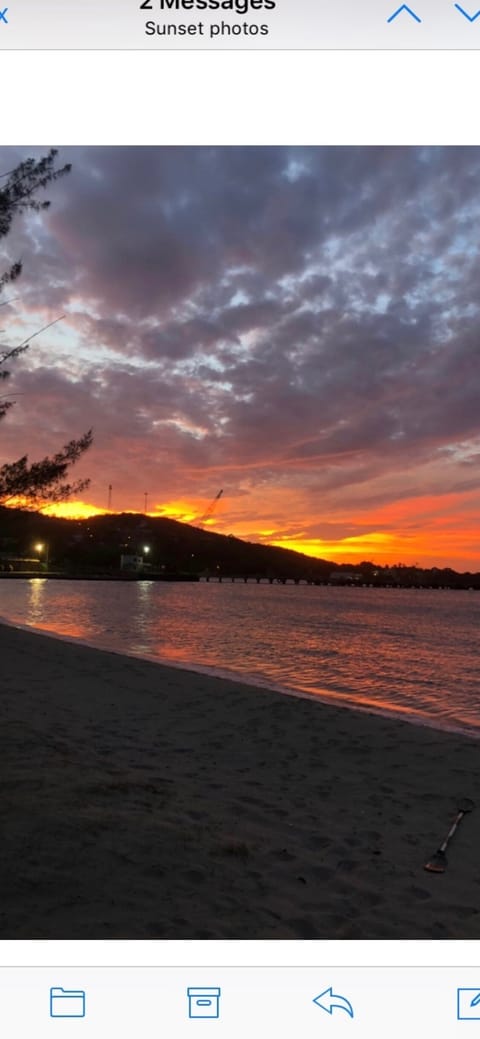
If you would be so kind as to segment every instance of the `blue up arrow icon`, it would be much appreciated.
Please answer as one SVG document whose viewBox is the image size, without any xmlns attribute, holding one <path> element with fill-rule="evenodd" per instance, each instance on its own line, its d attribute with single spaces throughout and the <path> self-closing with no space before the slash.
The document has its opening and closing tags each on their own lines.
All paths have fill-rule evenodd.
<svg viewBox="0 0 480 1039">
<path fill-rule="evenodd" d="M 398 15 L 404 11 L 410 15 L 417 23 L 421 23 L 421 19 L 408 5 L 404 3 L 387 19 L 387 23 L 393 22 L 398 16 Z"/>
<path fill-rule="evenodd" d="M 331 1015 L 335 1009 L 344 1010 L 353 1020 L 354 1014 L 352 1006 L 348 999 L 340 995 L 334 994 L 331 986 L 320 994 L 320 995 L 313 999 L 313 1002 L 322 1009 Z"/>
</svg>

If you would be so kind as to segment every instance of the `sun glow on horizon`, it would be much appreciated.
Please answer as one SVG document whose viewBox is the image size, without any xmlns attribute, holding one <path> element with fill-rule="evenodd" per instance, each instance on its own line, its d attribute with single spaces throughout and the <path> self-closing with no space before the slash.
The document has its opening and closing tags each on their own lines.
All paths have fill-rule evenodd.
<svg viewBox="0 0 480 1039">
<path fill-rule="evenodd" d="M 103 508 L 91 503 L 79 500 L 46 503 L 35 508 L 42 515 L 60 518 L 81 520 L 100 515 L 118 515 L 125 514 L 144 515 L 150 518 L 166 518 L 189 524 L 199 524 L 206 510 L 204 501 L 194 502 L 178 499 L 164 503 L 155 505 L 145 512 L 127 507 L 114 509 Z M 8 508 L 31 509 L 33 504 L 27 499 L 19 496 L 8 500 Z M 208 516 L 202 524 L 209 527 L 214 526 L 217 520 L 217 516 Z"/>
<path fill-rule="evenodd" d="M 377 560 L 381 557 L 383 562 L 393 562 L 392 550 L 399 540 L 394 535 L 378 532 L 371 533 L 348 537 L 337 541 L 328 541 L 320 539 L 296 538 L 285 537 L 267 541 L 269 545 L 294 551 L 315 558 L 327 559 L 333 562 L 353 562 L 366 559 L 374 550 Z M 390 559 L 383 559 L 386 553 Z"/>
<path fill-rule="evenodd" d="M 307 510 L 297 517 L 298 525 L 292 528 L 292 517 L 288 515 L 286 523 L 283 502 L 279 502 L 267 516 L 264 507 L 260 502 L 256 519 L 256 502 L 249 501 L 248 514 L 243 512 L 244 504 L 237 501 L 237 509 L 232 516 L 227 508 L 220 508 L 208 516 L 208 503 L 203 498 L 177 499 L 155 503 L 145 512 L 127 507 L 110 510 L 82 500 L 46 503 L 35 510 L 44 515 L 61 519 L 82 521 L 98 516 L 117 516 L 129 514 L 151 520 L 169 519 L 225 536 L 229 535 L 242 540 L 297 552 L 308 557 L 354 566 L 365 560 L 387 566 L 402 564 L 424 567 L 450 567 L 458 571 L 480 571 L 480 547 L 473 517 L 474 497 L 463 496 L 463 525 L 459 526 L 452 507 L 459 501 L 453 495 L 448 510 L 439 516 L 437 499 L 426 496 L 402 501 L 348 516 L 350 530 L 357 528 L 359 533 L 329 538 L 313 537 L 316 525 Z M 339 526 L 347 524 L 347 516 L 324 516 L 325 522 Z M 31 508 L 31 502 L 18 498 L 7 503 L 10 508 Z M 417 525 L 417 518 L 425 521 Z"/>
<path fill-rule="evenodd" d="M 78 500 L 62 502 L 55 502 L 33 505 L 32 501 L 22 496 L 18 496 L 9 499 L 5 506 L 10 509 L 23 509 L 27 511 L 35 511 L 42 515 L 59 518 L 74 519 L 86 519 L 98 515 L 110 514 L 111 510 L 106 509 Z"/>
<path fill-rule="evenodd" d="M 70 501 L 66 502 L 53 503 L 43 506 L 40 510 L 41 514 L 58 518 L 73 519 L 87 519 L 99 515 L 105 515 L 112 514 L 110 510 L 102 508 L 80 501 Z"/>
</svg>

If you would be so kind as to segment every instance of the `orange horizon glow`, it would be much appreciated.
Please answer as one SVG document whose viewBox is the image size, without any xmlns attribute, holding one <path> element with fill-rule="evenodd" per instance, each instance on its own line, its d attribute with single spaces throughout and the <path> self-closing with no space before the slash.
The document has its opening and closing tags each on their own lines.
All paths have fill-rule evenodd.
<svg viewBox="0 0 480 1039">
<path fill-rule="evenodd" d="M 73 519 L 81 520 L 90 518 L 94 516 L 111 514 L 110 510 L 101 508 L 79 501 L 72 501 L 61 503 L 54 503 L 44 506 L 40 510 L 41 514 L 58 518 Z"/>
<path fill-rule="evenodd" d="M 43 515 L 68 519 L 87 519 L 99 515 L 119 515 L 124 514 L 141 515 L 151 518 L 167 518 L 194 525 L 201 523 L 201 518 L 205 511 L 205 502 L 195 506 L 190 502 L 179 500 L 156 506 L 146 511 L 128 508 L 122 509 L 106 509 L 84 501 L 74 500 L 60 503 L 51 503 L 41 506 L 38 511 Z M 15 498 L 8 503 L 8 507 L 15 508 L 29 508 L 27 499 Z M 211 516 L 202 522 L 202 526 L 209 527 L 215 524 L 216 516 Z"/>
<path fill-rule="evenodd" d="M 77 500 L 45 504 L 38 509 L 40 514 L 59 518 L 83 520 L 100 515 L 119 515 L 124 514 L 141 515 L 152 518 L 164 517 L 186 523 L 200 522 L 201 517 L 206 508 L 196 507 L 184 501 L 176 501 L 153 507 L 145 512 L 141 510 L 127 508 L 118 510 L 99 507 L 91 503 Z M 29 508 L 27 499 L 17 498 L 10 500 L 7 507 L 16 508 Z M 205 521 L 205 526 L 210 525 L 214 520 L 213 516 Z"/>
<path fill-rule="evenodd" d="M 363 528 L 361 533 L 338 538 L 326 539 L 311 537 L 307 532 L 313 521 L 308 516 L 299 521 L 296 534 L 291 533 L 291 522 L 287 522 L 290 530 L 282 534 L 281 515 L 275 527 L 270 516 L 255 526 L 249 515 L 228 519 L 228 511 L 220 507 L 206 521 L 200 521 L 208 506 L 205 501 L 178 499 L 156 505 L 145 513 L 133 509 L 109 510 L 81 500 L 46 504 L 39 511 L 44 515 L 73 520 L 85 520 L 98 515 L 119 515 L 123 512 L 155 519 L 164 517 L 222 534 L 230 534 L 246 541 L 256 542 L 301 553 L 312 558 L 353 565 L 368 561 L 385 566 L 397 564 L 448 567 L 461 571 L 480 570 L 480 552 L 473 500 L 471 495 L 463 495 L 464 513 L 459 508 L 460 495 L 446 494 L 440 499 L 426 496 L 387 504 L 370 510 L 359 510 L 357 515 L 348 517 L 349 527 Z M 345 517 L 328 515 L 329 522 L 345 523 Z M 8 503 L 12 507 L 22 507 L 25 503 L 19 500 Z"/>
<path fill-rule="evenodd" d="M 348 537 L 334 542 L 320 539 L 292 539 L 288 537 L 278 539 L 267 540 L 269 545 L 295 551 L 315 558 L 330 559 L 335 562 L 352 563 L 370 559 L 368 553 L 375 549 L 375 557 L 378 561 L 387 552 L 394 548 L 396 540 L 395 536 L 378 532 L 372 532 L 368 534 Z M 398 559 L 398 552 L 394 558 Z M 393 563 L 393 556 L 389 562 Z"/>
</svg>

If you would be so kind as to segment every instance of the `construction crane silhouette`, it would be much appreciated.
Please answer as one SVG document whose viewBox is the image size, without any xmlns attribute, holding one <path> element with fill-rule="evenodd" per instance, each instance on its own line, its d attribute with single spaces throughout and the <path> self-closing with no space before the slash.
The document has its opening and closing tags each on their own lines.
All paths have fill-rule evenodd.
<svg viewBox="0 0 480 1039">
<path fill-rule="evenodd" d="M 219 500 L 223 494 L 223 489 L 221 489 L 212 501 L 203 515 L 198 522 L 203 524 L 211 517 L 214 511 Z"/>
</svg>

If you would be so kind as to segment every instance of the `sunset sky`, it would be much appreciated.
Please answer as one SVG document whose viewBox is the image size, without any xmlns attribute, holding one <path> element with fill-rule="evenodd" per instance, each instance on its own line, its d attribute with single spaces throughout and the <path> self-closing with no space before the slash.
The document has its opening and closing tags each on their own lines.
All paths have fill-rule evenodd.
<svg viewBox="0 0 480 1039">
<path fill-rule="evenodd" d="M 0 267 L 21 258 L 24 275 L 1 299 L 16 298 L 1 310 L 2 343 L 11 346 L 62 314 L 66 319 L 34 340 L 28 353 L 14 364 L 8 389 L 17 403 L 1 424 L 0 463 L 27 453 L 33 461 L 93 426 L 95 442 L 74 475 L 92 477 L 83 504 L 106 510 L 111 483 L 113 511 L 143 511 L 146 491 L 149 512 L 193 522 L 201 516 L 221 488 L 224 493 L 213 515 L 210 529 L 296 549 L 340 562 L 414 563 L 480 571 L 480 198 L 480 148 L 126 148 L 60 148 L 59 161 L 73 163 L 71 175 L 49 187 L 50 211 L 16 219 Z M 0 173 L 10 171 L 23 157 L 44 155 L 45 149 L 0 148 Z"/>
</svg>

